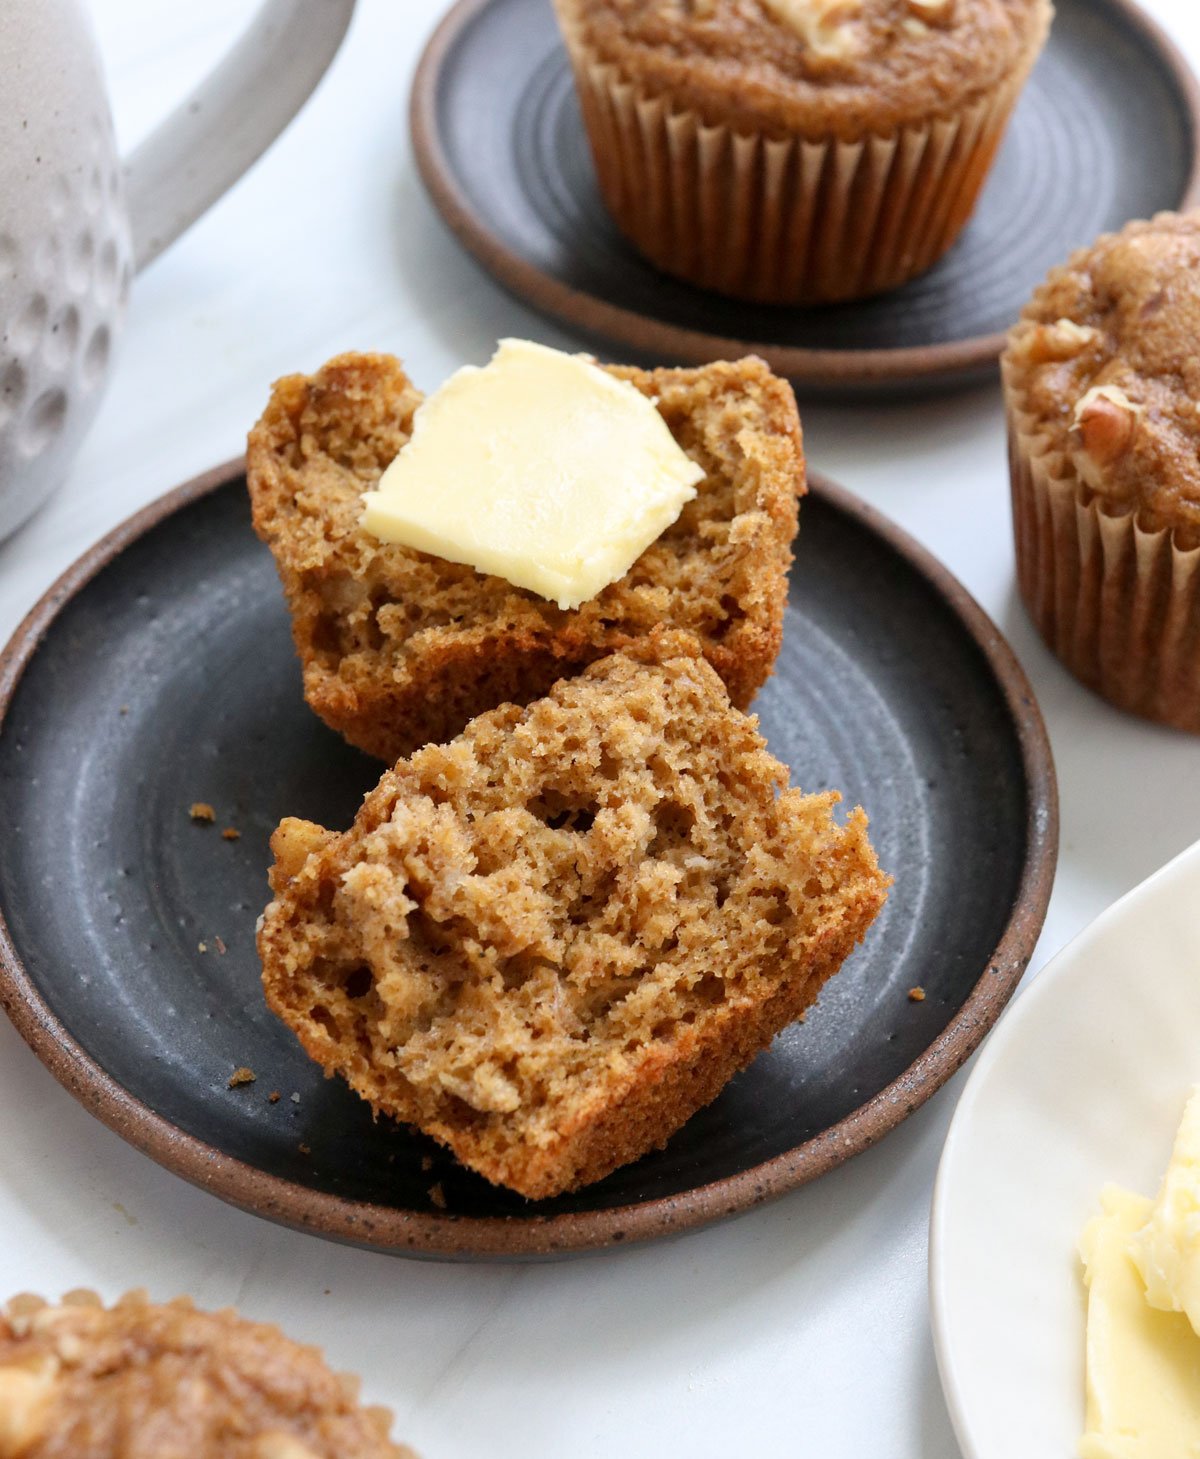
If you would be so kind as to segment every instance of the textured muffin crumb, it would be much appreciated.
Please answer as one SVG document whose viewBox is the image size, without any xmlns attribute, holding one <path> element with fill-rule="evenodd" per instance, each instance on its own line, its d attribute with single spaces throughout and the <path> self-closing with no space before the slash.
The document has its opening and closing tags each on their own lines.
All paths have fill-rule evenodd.
<svg viewBox="0 0 1200 1459">
<path fill-rule="evenodd" d="M 376 1110 L 417 1125 L 490 1180 L 537 1198 L 578 1187 L 661 1144 L 785 1026 L 800 1016 L 865 932 L 887 895 L 859 809 L 840 827 L 831 813 L 837 797 L 786 789 L 786 771 L 767 751 L 754 722 L 733 708 L 717 675 L 682 635 L 659 635 L 636 652 L 607 657 L 526 708 L 510 705 L 478 717 L 449 745 L 428 745 L 384 775 L 344 835 L 289 818 L 274 833 L 273 891 L 259 938 L 268 1002 L 328 1073 L 340 1073 Z"/>
<path fill-rule="evenodd" d="M 707 472 L 695 499 L 620 580 L 574 611 L 565 611 L 495 576 L 371 536 L 360 524 L 363 493 L 372 489 L 407 440 L 421 395 L 391 356 L 346 353 L 310 377 L 295 375 L 279 381 L 248 442 L 248 481 L 256 532 L 271 546 L 287 597 L 309 705 L 352 743 L 390 762 L 426 742 L 451 738 L 474 715 L 506 702 L 526 703 L 546 692 L 555 680 L 606 654 L 641 640 L 662 623 L 694 633 L 737 704 L 745 707 L 771 671 L 780 645 L 789 564 L 804 473 L 800 426 L 791 389 L 756 358 L 690 370 L 609 369 L 652 398 L 681 448 Z"/>
<path fill-rule="evenodd" d="M 390 1415 L 385 1409 L 359 1406 L 357 1380 L 331 1372 L 317 1349 L 296 1344 L 274 1327 L 244 1320 L 231 1310 L 199 1312 L 187 1297 L 162 1305 L 151 1304 L 143 1293 L 132 1293 L 106 1309 L 94 1293 L 76 1290 L 55 1307 L 32 1295 L 15 1296 L 0 1312 L 0 1459 L 416 1459 L 411 1450 L 389 1442 Z"/>
</svg>

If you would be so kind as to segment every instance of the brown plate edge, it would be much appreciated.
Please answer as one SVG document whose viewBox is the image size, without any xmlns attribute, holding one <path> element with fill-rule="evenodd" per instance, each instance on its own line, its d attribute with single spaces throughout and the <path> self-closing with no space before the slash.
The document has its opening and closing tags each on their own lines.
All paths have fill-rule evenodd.
<svg viewBox="0 0 1200 1459">
<path fill-rule="evenodd" d="M 573 289 L 527 261 L 480 222 L 447 159 L 436 122 L 437 89 L 443 64 L 462 31 L 495 0 L 457 0 L 430 37 L 413 77 L 409 113 L 413 152 L 424 184 L 447 225 L 478 262 L 510 292 L 539 311 L 593 336 L 665 360 L 694 365 L 750 354 L 758 355 L 794 384 L 815 387 L 888 387 L 923 381 L 971 379 L 999 359 L 1008 331 L 943 344 L 867 350 L 818 350 L 737 339 L 669 324 Z M 1200 204 L 1200 83 L 1176 45 L 1157 21 L 1132 0 L 1105 0 L 1159 55 L 1184 102 L 1188 118 L 1192 159 L 1190 175 L 1177 211 Z"/>
<path fill-rule="evenodd" d="M 795 1149 L 739 1174 L 679 1195 L 599 1212 L 524 1218 L 455 1218 L 352 1201 L 269 1175 L 182 1131 L 126 1091 L 70 1035 L 38 993 L 21 961 L 0 907 L 0 1005 L 42 1063 L 90 1113 L 157 1163 L 230 1204 L 288 1227 L 371 1249 L 436 1258 L 537 1258 L 605 1248 L 684 1232 L 754 1208 L 820 1176 L 874 1144 L 911 1114 L 960 1068 L 998 1018 L 1028 965 L 1045 919 L 1058 855 L 1058 794 L 1052 754 L 1044 724 L 1027 678 L 999 629 L 952 573 L 899 526 L 840 486 L 815 475 L 810 491 L 884 540 L 936 589 L 980 649 L 1001 689 L 1016 727 L 1028 793 L 1027 854 L 1012 916 L 979 981 L 956 1016 L 902 1075 L 846 1118 Z M 143 508 L 86 551 L 35 603 L 0 654 L 0 732 L 21 676 L 62 607 L 126 548 L 175 512 L 245 475 L 240 457 L 200 475 Z"/>
</svg>

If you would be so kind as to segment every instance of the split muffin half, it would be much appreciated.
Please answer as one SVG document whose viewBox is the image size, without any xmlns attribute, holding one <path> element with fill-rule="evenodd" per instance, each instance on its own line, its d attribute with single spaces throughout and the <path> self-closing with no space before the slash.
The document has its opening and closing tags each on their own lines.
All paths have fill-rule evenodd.
<svg viewBox="0 0 1200 1459">
<path fill-rule="evenodd" d="M 885 901 L 888 880 L 878 868 L 861 809 L 840 825 L 834 818 L 835 793 L 807 796 L 787 787 L 787 771 L 767 750 L 754 721 L 737 710 L 699 646 L 682 634 L 656 634 L 634 650 L 606 657 L 527 706 L 506 705 L 477 717 L 449 744 L 429 744 L 385 773 L 345 834 L 288 818 L 273 837 L 273 889 L 258 935 L 267 1001 L 329 1074 L 340 1074 L 377 1111 L 418 1126 L 491 1181 L 537 1198 L 579 1188 L 660 1145 L 786 1026 L 801 1016 L 865 932 Z"/>
</svg>

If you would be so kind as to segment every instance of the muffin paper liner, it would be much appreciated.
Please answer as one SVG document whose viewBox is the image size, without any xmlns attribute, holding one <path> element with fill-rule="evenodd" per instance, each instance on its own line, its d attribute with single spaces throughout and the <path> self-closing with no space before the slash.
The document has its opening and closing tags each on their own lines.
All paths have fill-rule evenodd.
<svg viewBox="0 0 1200 1459">
<path fill-rule="evenodd" d="M 1044 641 L 1078 679 L 1120 708 L 1191 732 L 1200 732 L 1200 547 L 1185 550 L 1176 545 L 1171 529 L 1145 531 L 1133 511 L 1114 515 L 1080 479 L 1069 457 L 1048 436 L 1026 404 L 1020 367 L 1007 358 L 1004 363 L 1017 568 L 1021 596 Z"/>
<path fill-rule="evenodd" d="M 603 197 L 617 225 L 639 251 L 663 271 L 705 288 L 752 301 L 799 304 L 859 298 L 895 287 L 932 266 L 954 242 L 971 213 L 1042 37 L 1010 79 L 950 117 L 929 119 L 884 135 L 867 134 L 855 141 L 742 133 L 726 125 L 709 125 L 694 111 L 674 109 L 664 97 L 650 96 L 593 53 L 562 5 L 558 8 Z"/>
</svg>

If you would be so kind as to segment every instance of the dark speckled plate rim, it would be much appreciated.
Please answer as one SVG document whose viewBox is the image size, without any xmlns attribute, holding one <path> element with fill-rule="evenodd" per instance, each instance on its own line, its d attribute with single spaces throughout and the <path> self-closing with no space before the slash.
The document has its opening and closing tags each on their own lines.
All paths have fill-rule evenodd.
<svg viewBox="0 0 1200 1459">
<path fill-rule="evenodd" d="M 553 1257 L 680 1233 L 759 1206 L 835 1168 L 897 1127 L 960 1068 L 1002 1013 L 1030 959 L 1043 924 L 1053 882 L 1058 846 L 1058 796 L 1052 754 L 1043 721 L 1024 671 L 996 626 L 948 569 L 894 523 L 842 488 L 818 476 L 810 478 L 810 493 L 884 541 L 936 590 L 981 652 L 1005 699 L 1015 729 L 1027 786 L 1026 856 L 1010 920 L 967 1001 L 926 1050 L 895 1081 L 840 1122 L 782 1155 L 738 1174 L 679 1195 L 595 1211 L 542 1217 L 460 1218 L 351 1201 L 264 1172 L 184 1132 L 127 1091 L 69 1034 L 38 991 L 20 958 L 0 906 L 0 1005 L 42 1063 L 81 1104 L 117 1134 L 165 1168 L 237 1207 L 300 1231 L 395 1254 L 448 1259 Z M 21 677 L 60 613 L 88 582 L 138 539 L 178 511 L 245 476 L 240 458 L 200 475 L 143 508 L 82 555 L 35 604 L 0 655 L 0 736 Z"/>
<path fill-rule="evenodd" d="M 1006 340 L 1006 331 L 933 345 L 875 349 L 810 349 L 715 334 L 671 324 L 570 287 L 529 260 L 503 240 L 472 205 L 445 150 L 437 120 L 438 93 L 444 65 L 463 32 L 496 0 L 458 0 L 434 31 L 417 66 L 410 97 L 410 128 L 415 159 L 426 187 L 448 226 L 470 253 L 508 290 L 541 311 L 596 338 L 677 363 L 697 364 L 754 353 L 797 385 L 852 389 L 973 380 L 997 360 Z M 1186 106 L 1192 166 L 1178 211 L 1200 204 L 1200 84 L 1177 47 L 1157 22 L 1132 0 L 1103 0 L 1155 51 Z"/>
</svg>

